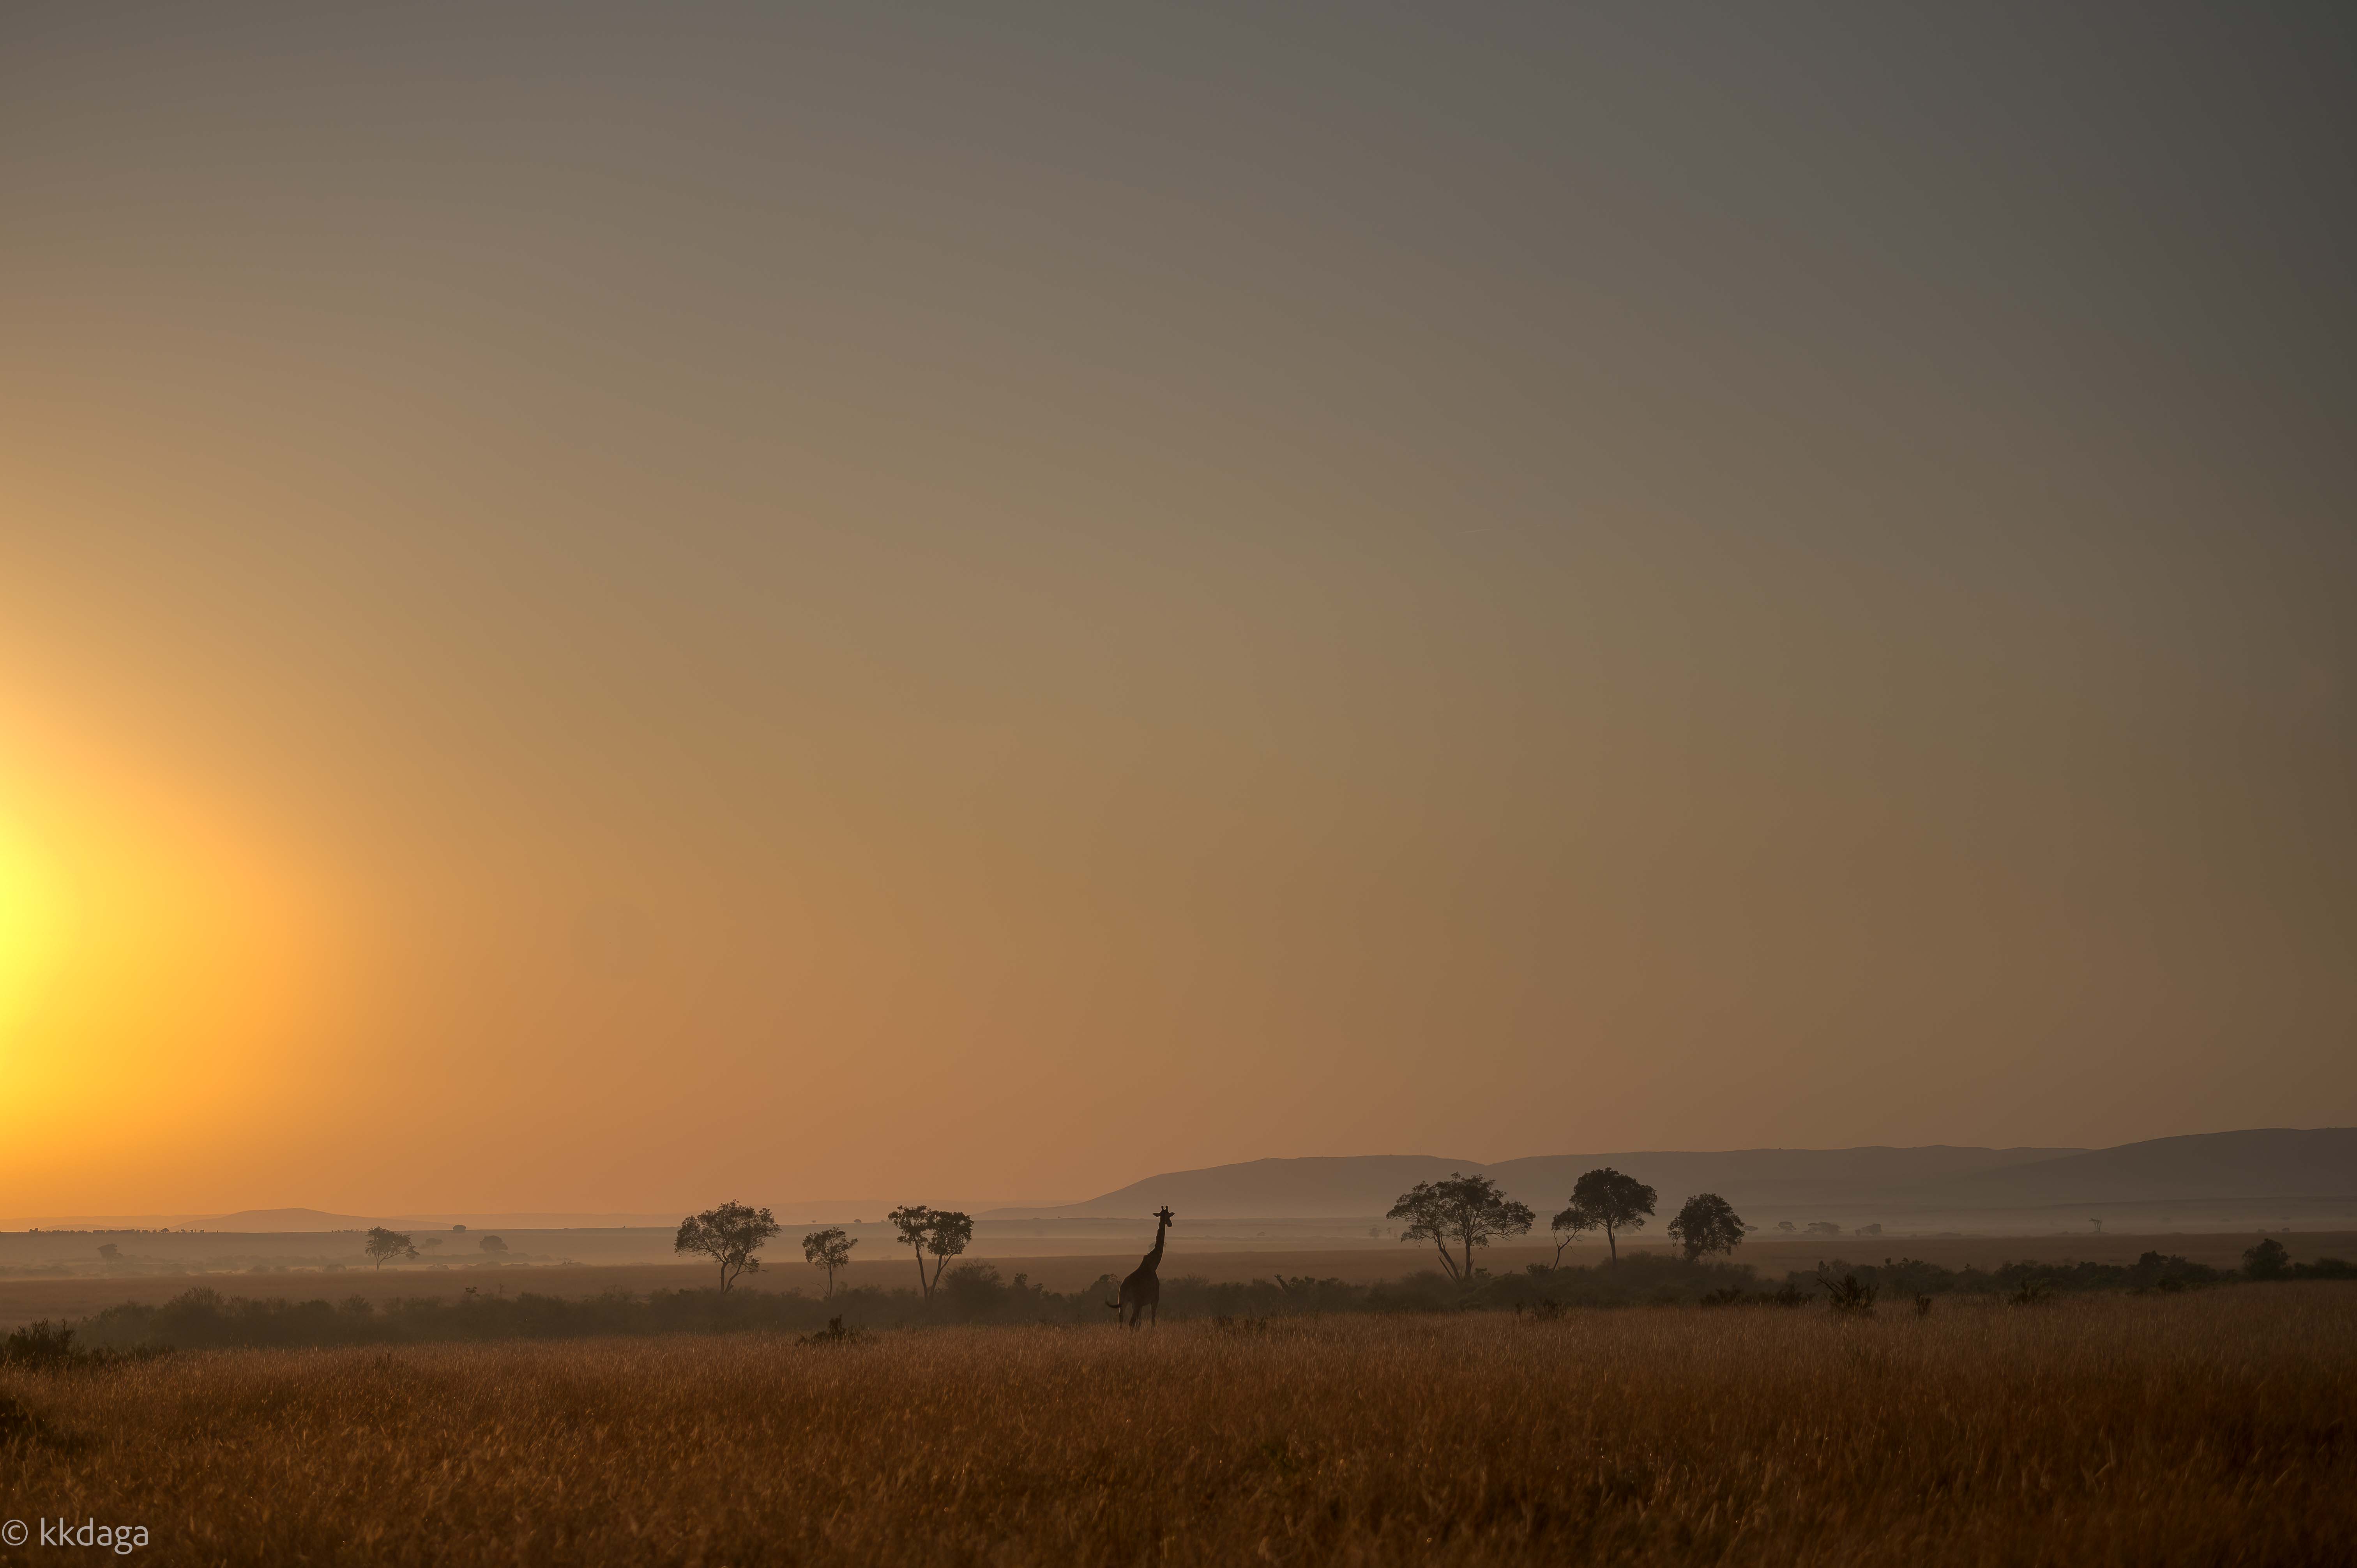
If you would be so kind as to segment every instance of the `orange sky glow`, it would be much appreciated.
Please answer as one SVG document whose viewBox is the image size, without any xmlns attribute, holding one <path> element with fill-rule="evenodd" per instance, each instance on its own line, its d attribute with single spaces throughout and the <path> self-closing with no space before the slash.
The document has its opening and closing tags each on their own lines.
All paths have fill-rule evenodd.
<svg viewBox="0 0 2357 1568">
<path fill-rule="evenodd" d="M 350 15 L 235 5 L 205 22 L 33 7 L 0 27 L 0 1213 L 651 1209 L 725 1198 L 1077 1199 L 1163 1169 L 1277 1155 L 1906 1144 L 2095 1144 L 2222 1127 L 2357 1122 L 2357 553 L 2351 235 L 2319 16 L 2169 50 L 2041 11 L 1929 19 L 1803 10 L 1698 34 L 1648 13 L 1301 14 L 712 8 L 694 28 L 598 5 Z"/>
</svg>

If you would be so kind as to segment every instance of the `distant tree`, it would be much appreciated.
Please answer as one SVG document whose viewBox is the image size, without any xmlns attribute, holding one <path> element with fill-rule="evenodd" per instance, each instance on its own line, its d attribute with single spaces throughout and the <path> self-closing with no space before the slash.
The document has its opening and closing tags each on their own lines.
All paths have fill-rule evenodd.
<svg viewBox="0 0 2357 1568">
<path fill-rule="evenodd" d="M 950 1258 L 959 1255 L 965 1250 L 972 1238 L 974 1222 L 970 1216 L 959 1211 L 935 1211 L 924 1242 L 925 1251 L 934 1255 L 934 1285 L 939 1285 L 942 1270 Z"/>
<path fill-rule="evenodd" d="M 890 1210 L 887 1219 L 896 1227 L 900 1243 L 910 1246 L 920 1271 L 920 1288 L 927 1299 L 931 1299 L 949 1259 L 963 1253 L 971 1240 L 974 1220 L 963 1212 L 941 1210 L 919 1204 Z M 929 1272 L 925 1262 L 928 1252 L 936 1260 Z"/>
<path fill-rule="evenodd" d="M 445 1243 L 447 1238 L 436 1236 L 429 1236 L 420 1244 L 425 1249 L 429 1250 L 441 1248 Z"/>
<path fill-rule="evenodd" d="M 811 1265 L 824 1270 L 828 1278 L 827 1297 L 831 1299 L 836 1272 L 849 1267 L 851 1251 L 858 1243 L 839 1227 L 807 1232 L 802 1242 L 802 1250 L 806 1260 Z"/>
<path fill-rule="evenodd" d="M 102 1243 L 96 1249 L 101 1259 L 109 1263 L 120 1261 L 120 1253 L 118 1245 L 113 1243 Z"/>
<path fill-rule="evenodd" d="M 2272 1238 L 2266 1238 L 2243 1254 L 2245 1273 L 2253 1280 L 2269 1280 L 2282 1277 L 2287 1272 L 2289 1253 L 2281 1242 Z"/>
<path fill-rule="evenodd" d="M 380 1271 L 386 1260 L 414 1259 L 419 1253 L 409 1235 L 393 1231 L 382 1226 L 370 1228 L 366 1235 L 363 1251 Z"/>
<path fill-rule="evenodd" d="M 1744 1239 L 1744 1225 L 1730 1205 L 1719 1195 L 1706 1193 L 1691 1196 L 1667 1227 L 1668 1235 L 1679 1242 L 1689 1262 L 1712 1252 L 1730 1253 Z"/>
<path fill-rule="evenodd" d="M 767 1208 L 757 1209 L 731 1201 L 683 1220 L 675 1237 L 674 1252 L 702 1254 L 714 1260 L 719 1266 L 724 1294 L 740 1275 L 759 1271 L 759 1251 L 782 1230 Z"/>
<path fill-rule="evenodd" d="M 1461 1284 L 1471 1281 L 1473 1249 L 1487 1245 L 1495 1236 L 1525 1234 L 1534 1223 L 1534 1212 L 1527 1206 L 1511 1198 L 1489 1177 L 1454 1173 L 1445 1181 L 1417 1183 L 1391 1208 L 1386 1218 L 1409 1221 L 1400 1235 L 1404 1241 L 1431 1240 L 1450 1277 Z M 1452 1242 L 1462 1247 L 1462 1262 L 1449 1254 Z"/>
<path fill-rule="evenodd" d="M 1641 1230 L 1646 1219 L 1655 1211 L 1656 1189 L 1609 1166 L 1590 1170 L 1577 1179 L 1572 1195 L 1572 1207 L 1587 1210 L 1606 1232 L 1612 1260 L 1617 1262 L 1617 1233 L 1623 1230 Z"/>
<path fill-rule="evenodd" d="M 937 1214 L 936 1210 L 923 1205 L 912 1205 L 892 1209 L 887 1219 L 897 1230 L 900 1242 L 910 1246 L 919 1268 L 921 1292 L 929 1300 L 931 1293 L 931 1281 L 927 1270 L 924 1258 L 925 1244 Z"/>
<path fill-rule="evenodd" d="M 1579 1235 L 1601 1228 L 1601 1219 L 1576 1201 L 1556 1214 L 1550 1222 L 1555 1251 L 1555 1265 L 1560 1268 L 1563 1254 Z"/>
<path fill-rule="evenodd" d="M 1787 1219 L 1778 1221 L 1777 1228 L 1780 1232 L 1792 1233 L 1795 1231 L 1795 1224 L 1792 1221 Z"/>
<path fill-rule="evenodd" d="M 509 1250 L 508 1245 L 501 1237 L 495 1234 L 486 1234 L 479 1240 L 478 1245 L 480 1251 L 488 1254 L 506 1253 Z"/>
<path fill-rule="evenodd" d="M 1839 1236 L 1842 1229 L 1837 1223 L 1821 1220 L 1808 1223 L 1805 1228 L 1806 1233 L 1813 1235 L 1829 1236 Z"/>
<path fill-rule="evenodd" d="M 454 1233 L 465 1233 L 468 1228 L 463 1223 L 457 1223 L 450 1228 Z"/>
<path fill-rule="evenodd" d="M 1878 1221 L 1857 1228 L 1856 1234 L 1861 1237 L 1880 1236 L 1884 1230 Z"/>
</svg>

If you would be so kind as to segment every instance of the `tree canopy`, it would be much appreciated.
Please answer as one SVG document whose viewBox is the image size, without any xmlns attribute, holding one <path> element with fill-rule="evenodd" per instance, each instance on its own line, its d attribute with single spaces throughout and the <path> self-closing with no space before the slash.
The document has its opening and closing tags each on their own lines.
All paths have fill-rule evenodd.
<svg viewBox="0 0 2357 1568">
<path fill-rule="evenodd" d="M 813 1266 L 824 1270 L 827 1276 L 827 1296 L 831 1299 L 836 1273 L 848 1267 L 852 1251 L 858 1243 L 839 1227 L 809 1231 L 802 1240 L 802 1249 L 806 1261 Z"/>
<path fill-rule="evenodd" d="M 674 1252 L 700 1254 L 713 1259 L 720 1268 L 722 1292 L 726 1293 L 740 1275 L 759 1271 L 759 1251 L 782 1229 L 767 1208 L 758 1209 L 733 1201 L 683 1219 L 675 1238 Z"/>
<path fill-rule="evenodd" d="M 385 1261 L 400 1259 L 414 1259 L 419 1253 L 410 1235 L 394 1231 L 378 1225 L 368 1231 L 364 1244 L 364 1254 L 371 1259 L 380 1271 Z"/>
<path fill-rule="evenodd" d="M 1575 1201 L 1553 1217 L 1551 1225 L 1555 1249 L 1555 1264 L 1560 1268 L 1564 1252 L 1580 1234 L 1601 1228 L 1601 1220 L 1594 1214 Z"/>
<path fill-rule="evenodd" d="M 1447 1180 L 1420 1182 L 1400 1197 L 1386 1217 L 1409 1222 L 1400 1234 L 1403 1240 L 1432 1240 L 1449 1277 L 1462 1284 L 1473 1276 L 1473 1249 L 1488 1245 L 1494 1236 L 1525 1234 L 1533 1226 L 1536 1215 L 1529 1207 L 1507 1197 L 1491 1178 L 1454 1172 Z M 1452 1242 L 1461 1248 L 1462 1262 L 1449 1252 Z"/>
<path fill-rule="evenodd" d="M 1577 1179 L 1572 1195 L 1571 1208 L 1587 1212 L 1606 1233 L 1612 1260 L 1617 1262 L 1617 1236 L 1620 1231 L 1640 1230 L 1655 1209 L 1656 1189 L 1609 1166 L 1590 1170 Z"/>
<path fill-rule="evenodd" d="M 949 1259 L 963 1252 L 970 1241 L 974 1225 L 971 1217 L 962 1212 L 940 1210 L 919 1204 L 892 1210 L 887 1217 L 897 1228 L 901 1242 L 911 1247 L 920 1271 L 920 1287 L 929 1300 Z M 928 1251 L 936 1261 L 929 1273 L 925 1261 Z"/>
<path fill-rule="evenodd" d="M 1691 1195 L 1667 1227 L 1668 1234 L 1679 1242 L 1688 1262 L 1713 1252 L 1729 1253 L 1743 1241 L 1745 1231 L 1741 1219 L 1724 1198 L 1714 1193 Z"/>
</svg>

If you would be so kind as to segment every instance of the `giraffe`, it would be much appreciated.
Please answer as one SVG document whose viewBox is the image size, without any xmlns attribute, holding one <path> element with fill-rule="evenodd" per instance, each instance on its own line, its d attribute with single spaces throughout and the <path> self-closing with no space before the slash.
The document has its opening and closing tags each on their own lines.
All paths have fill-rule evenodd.
<svg viewBox="0 0 2357 1568">
<path fill-rule="evenodd" d="M 1175 1218 L 1167 1205 L 1157 1211 L 1157 1229 L 1154 1248 L 1142 1258 L 1140 1266 L 1122 1281 L 1117 1302 L 1106 1304 L 1116 1315 L 1116 1322 L 1124 1307 L 1129 1308 L 1128 1327 L 1135 1331 L 1141 1315 L 1151 1315 L 1148 1322 L 1158 1323 L 1159 1285 L 1157 1269 L 1164 1253 L 1165 1234 Z"/>
</svg>

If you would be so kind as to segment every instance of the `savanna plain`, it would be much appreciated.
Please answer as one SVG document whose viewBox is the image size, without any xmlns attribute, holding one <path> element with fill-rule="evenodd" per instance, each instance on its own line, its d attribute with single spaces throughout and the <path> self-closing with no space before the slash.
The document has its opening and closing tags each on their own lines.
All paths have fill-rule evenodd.
<svg viewBox="0 0 2357 1568">
<path fill-rule="evenodd" d="M 2158 1294 L 1887 1304 L 1872 1316 L 1766 1305 L 1172 1322 L 1135 1334 L 1106 1326 L 946 1326 L 832 1337 L 765 1334 L 196 1353 L 53 1372 L 0 1371 L 0 1489 L 10 1515 L 146 1527 L 148 1561 L 203 1563 L 706 1564 L 1560 1563 L 2324 1563 L 2357 1555 L 2357 1284 L 2318 1281 Z M 9 1562 L 72 1555 L 21 1547 Z"/>
</svg>

